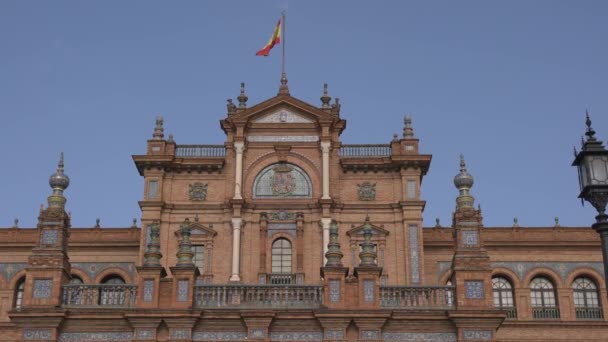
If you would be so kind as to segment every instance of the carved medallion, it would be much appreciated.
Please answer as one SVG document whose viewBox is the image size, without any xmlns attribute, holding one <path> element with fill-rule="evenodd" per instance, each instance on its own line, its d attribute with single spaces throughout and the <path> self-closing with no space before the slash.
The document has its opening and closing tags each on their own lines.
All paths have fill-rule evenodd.
<svg viewBox="0 0 608 342">
<path fill-rule="evenodd" d="M 192 184 L 189 185 L 189 194 L 190 200 L 195 201 L 203 201 L 207 199 L 208 184 L 204 184 L 199 182 Z"/>
<path fill-rule="evenodd" d="M 295 178 L 292 173 L 293 168 L 288 165 L 283 164 L 279 164 L 273 168 L 273 175 L 271 179 L 270 185 L 273 195 L 287 195 L 291 193 L 295 190 L 296 185 Z"/>
<path fill-rule="evenodd" d="M 371 201 L 375 200 L 376 196 L 376 188 L 375 190 L 376 183 L 365 182 L 361 184 L 357 184 L 358 188 L 358 194 L 359 200 L 364 201 Z"/>
</svg>

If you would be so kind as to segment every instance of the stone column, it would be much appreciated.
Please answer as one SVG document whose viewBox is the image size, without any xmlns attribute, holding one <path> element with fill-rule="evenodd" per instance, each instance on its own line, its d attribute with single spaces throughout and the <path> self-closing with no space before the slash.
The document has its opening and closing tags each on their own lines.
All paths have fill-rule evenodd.
<svg viewBox="0 0 608 342">
<path fill-rule="evenodd" d="M 329 194 L 330 190 L 329 181 L 329 164 L 330 142 L 328 141 L 321 142 L 322 158 L 322 190 L 323 192 L 322 199 L 331 199 Z"/>
<path fill-rule="evenodd" d="M 242 218 L 232 218 L 233 238 L 233 244 L 232 249 L 233 247 L 232 260 L 232 270 L 231 274 L 230 281 L 235 281 L 237 282 L 241 280 L 239 275 L 240 265 L 240 241 Z"/>
<path fill-rule="evenodd" d="M 234 195 L 233 199 L 242 199 L 242 168 L 243 160 L 244 142 L 234 142 L 234 146 L 236 153 L 236 159 L 235 182 L 235 188 Z"/>
<path fill-rule="evenodd" d="M 324 255 L 323 264 L 324 266 L 327 262 L 327 259 L 325 255 L 326 254 L 328 250 L 328 246 L 330 235 L 330 227 L 332 219 L 330 218 L 321 218 L 322 229 L 323 257 Z"/>
</svg>

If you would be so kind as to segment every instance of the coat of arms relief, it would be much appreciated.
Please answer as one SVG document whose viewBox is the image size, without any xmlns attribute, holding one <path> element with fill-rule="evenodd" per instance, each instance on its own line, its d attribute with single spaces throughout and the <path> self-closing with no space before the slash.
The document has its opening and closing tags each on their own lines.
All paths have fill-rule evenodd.
<svg viewBox="0 0 608 342">
<path fill-rule="evenodd" d="M 293 169 L 291 166 L 284 164 L 279 164 L 272 169 L 273 173 L 270 183 L 271 190 L 274 195 L 285 196 L 291 194 L 295 190 L 296 186 L 296 182 L 295 178 L 293 174 Z"/>
<path fill-rule="evenodd" d="M 189 196 L 190 200 L 195 201 L 203 201 L 207 199 L 208 185 L 209 184 L 204 184 L 202 183 L 198 182 L 189 185 Z"/>
<path fill-rule="evenodd" d="M 359 200 L 364 201 L 372 201 L 376 199 L 376 183 L 364 182 L 365 183 L 357 184 L 358 188 L 358 194 Z"/>
</svg>

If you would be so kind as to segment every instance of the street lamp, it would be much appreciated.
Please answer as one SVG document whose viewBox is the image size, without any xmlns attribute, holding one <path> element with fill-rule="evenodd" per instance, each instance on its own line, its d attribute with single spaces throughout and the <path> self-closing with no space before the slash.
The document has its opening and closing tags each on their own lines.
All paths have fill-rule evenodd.
<svg viewBox="0 0 608 342">
<path fill-rule="evenodd" d="M 579 176 L 580 190 L 579 199 L 588 201 L 597 211 L 596 221 L 591 227 L 600 234 L 602 246 L 605 279 L 608 285 L 608 216 L 606 213 L 606 208 L 608 201 L 608 150 L 605 149 L 601 142 L 595 138 L 595 132 L 591 126 L 591 122 L 588 112 L 586 114 L 587 138 L 582 142 L 582 149 L 579 154 L 575 151 L 575 159 L 572 165 L 577 167 Z"/>
</svg>

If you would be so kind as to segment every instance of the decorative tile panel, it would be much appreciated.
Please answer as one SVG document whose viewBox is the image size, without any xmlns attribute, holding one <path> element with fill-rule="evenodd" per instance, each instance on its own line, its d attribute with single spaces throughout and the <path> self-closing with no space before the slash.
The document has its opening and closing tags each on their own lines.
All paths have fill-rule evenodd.
<svg viewBox="0 0 608 342">
<path fill-rule="evenodd" d="M 481 299 L 485 298 L 484 284 L 483 281 L 479 281 L 475 280 L 477 281 L 464 281 L 465 293 L 465 298 L 468 299 Z"/>
<path fill-rule="evenodd" d="M 109 341 L 113 342 L 118 341 L 131 341 L 133 337 L 133 332 L 75 332 L 73 333 L 61 333 L 58 340 L 60 342 L 81 342 L 85 341 L 90 342 L 105 342 Z"/>
<path fill-rule="evenodd" d="M 177 301 L 182 302 L 188 301 L 189 285 L 189 281 L 187 280 L 179 280 L 178 282 L 177 295 Z"/>
<path fill-rule="evenodd" d="M 0 263 L 0 273 L 4 278 L 7 282 L 14 276 L 14 274 L 26 268 L 28 264 L 22 263 Z"/>
<path fill-rule="evenodd" d="M 52 329 L 23 329 L 22 336 L 23 340 L 50 340 L 52 337 Z"/>
<path fill-rule="evenodd" d="M 270 337 L 271 341 L 277 340 L 278 341 L 321 341 L 323 338 L 323 334 L 320 332 L 271 332 Z"/>
<path fill-rule="evenodd" d="M 463 230 L 461 233 L 462 246 L 463 245 L 467 247 L 472 247 L 477 246 L 479 242 L 478 231 L 474 230 Z"/>
<path fill-rule="evenodd" d="M 199 331 L 192 334 L 192 340 L 195 341 L 239 341 L 247 339 L 247 334 L 244 332 L 203 332 Z"/>
<path fill-rule="evenodd" d="M 463 330 L 463 338 L 466 340 L 472 340 L 491 341 L 492 339 L 492 331 L 488 330 Z"/>
<path fill-rule="evenodd" d="M 150 180 L 148 183 L 148 194 L 147 199 L 156 199 L 158 195 L 158 181 L 154 180 Z"/>
<path fill-rule="evenodd" d="M 33 287 L 32 298 L 37 299 L 46 299 L 51 297 L 52 291 L 53 282 L 52 279 L 35 279 L 33 283 Z"/>
<path fill-rule="evenodd" d="M 360 339 L 369 340 L 375 340 L 380 338 L 380 332 L 377 330 L 362 330 L 360 333 Z"/>
<path fill-rule="evenodd" d="M 341 281 L 339 280 L 330 280 L 329 283 L 329 292 L 330 302 L 340 302 L 341 298 L 340 299 L 341 289 Z"/>
<path fill-rule="evenodd" d="M 155 281 L 151 279 L 145 279 L 143 283 L 143 301 L 146 302 L 152 302 L 154 297 L 154 289 Z"/>
<path fill-rule="evenodd" d="M 375 285 L 373 280 L 364 280 L 363 284 L 364 300 L 366 302 L 372 302 L 374 301 L 375 293 Z"/>
<path fill-rule="evenodd" d="M 178 329 L 172 328 L 174 329 L 171 329 L 170 337 L 173 339 L 188 339 L 190 336 L 190 329 L 184 328 L 176 328 Z"/>
<path fill-rule="evenodd" d="M 266 336 L 266 329 L 262 328 L 253 328 L 249 329 L 249 337 L 254 338 L 265 338 Z"/>
<path fill-rule="evenodd" d="M 155 330 L 153 329 L 138 329 L 137 332 L 137 339 L 144 340 L 154 340 L 155 338 Z"/>
<path fill-rule="evenodd" d="M 57 243 L 58 239 L 58 230 L 44 230 L 42 233 L 41 243 L 44 245 L 54 245 Z"/>
<path fill-rule="evenodd" d="M 416 197 L 416 181 L 412 180 L 408 180 L 407 183 L 407 198 L 410 199 L 415 199 Z"/>
<path fill-rule="evenodd" d="M 343 340 L 344 338 L 344 331 L 342 330 L 326 330 L 325 333 L 325 340 Z"/>
<path fill-rule="evenodd" d="M 267 236 L 270 237 L 274 234 L 279 233 L 286 233 L 291 235 L 295 237 L 297 228 L 296 223 L 269 223 L 267 226 Z"/>
<path fill-rule="evenodd" d="M 418 229 L 417 225 L 409 225 L 409 234 L 410 262 L 411 282 L 415 284 L 420 282 L 420 263 L 419 250 L 418 233 Z"/>
<path fill-rule="evenodd" d="M 116 268 L 120 269 L 129 275 L 133 279 L 136 271 L 134 263 L 126 262 L 113 263 L 95 262 L 76 262 L 71 264 L 72 268 L 76 268 L 81 270 L 88 274 L 91 279 L 96 279 L 97 275 L 109 268 Z"/>
<path fill-rule="evenodd" d="M 420 341 L 437 342 L 457 342 L 457 337 L 455 333 L 431 333 L 409 332 L 384 332 L 383 335 L 383 341 L 408 342 L 416 342 Z"/>
<path fill-rule="evenodd" d="M 590 267 L 596 270 L 601 274 L 605 274 L 602 262 L 493 262 L 490 267 L 497 268 L 506 268 L 511 270 L 518 275 L 520 279 L 523 279 L 528 272 L 534 268 L 548 268 L 553 270 L 560 275 L 562 279 L 567 279 L 570 273 L 579 268 Z"/>
</svg>

